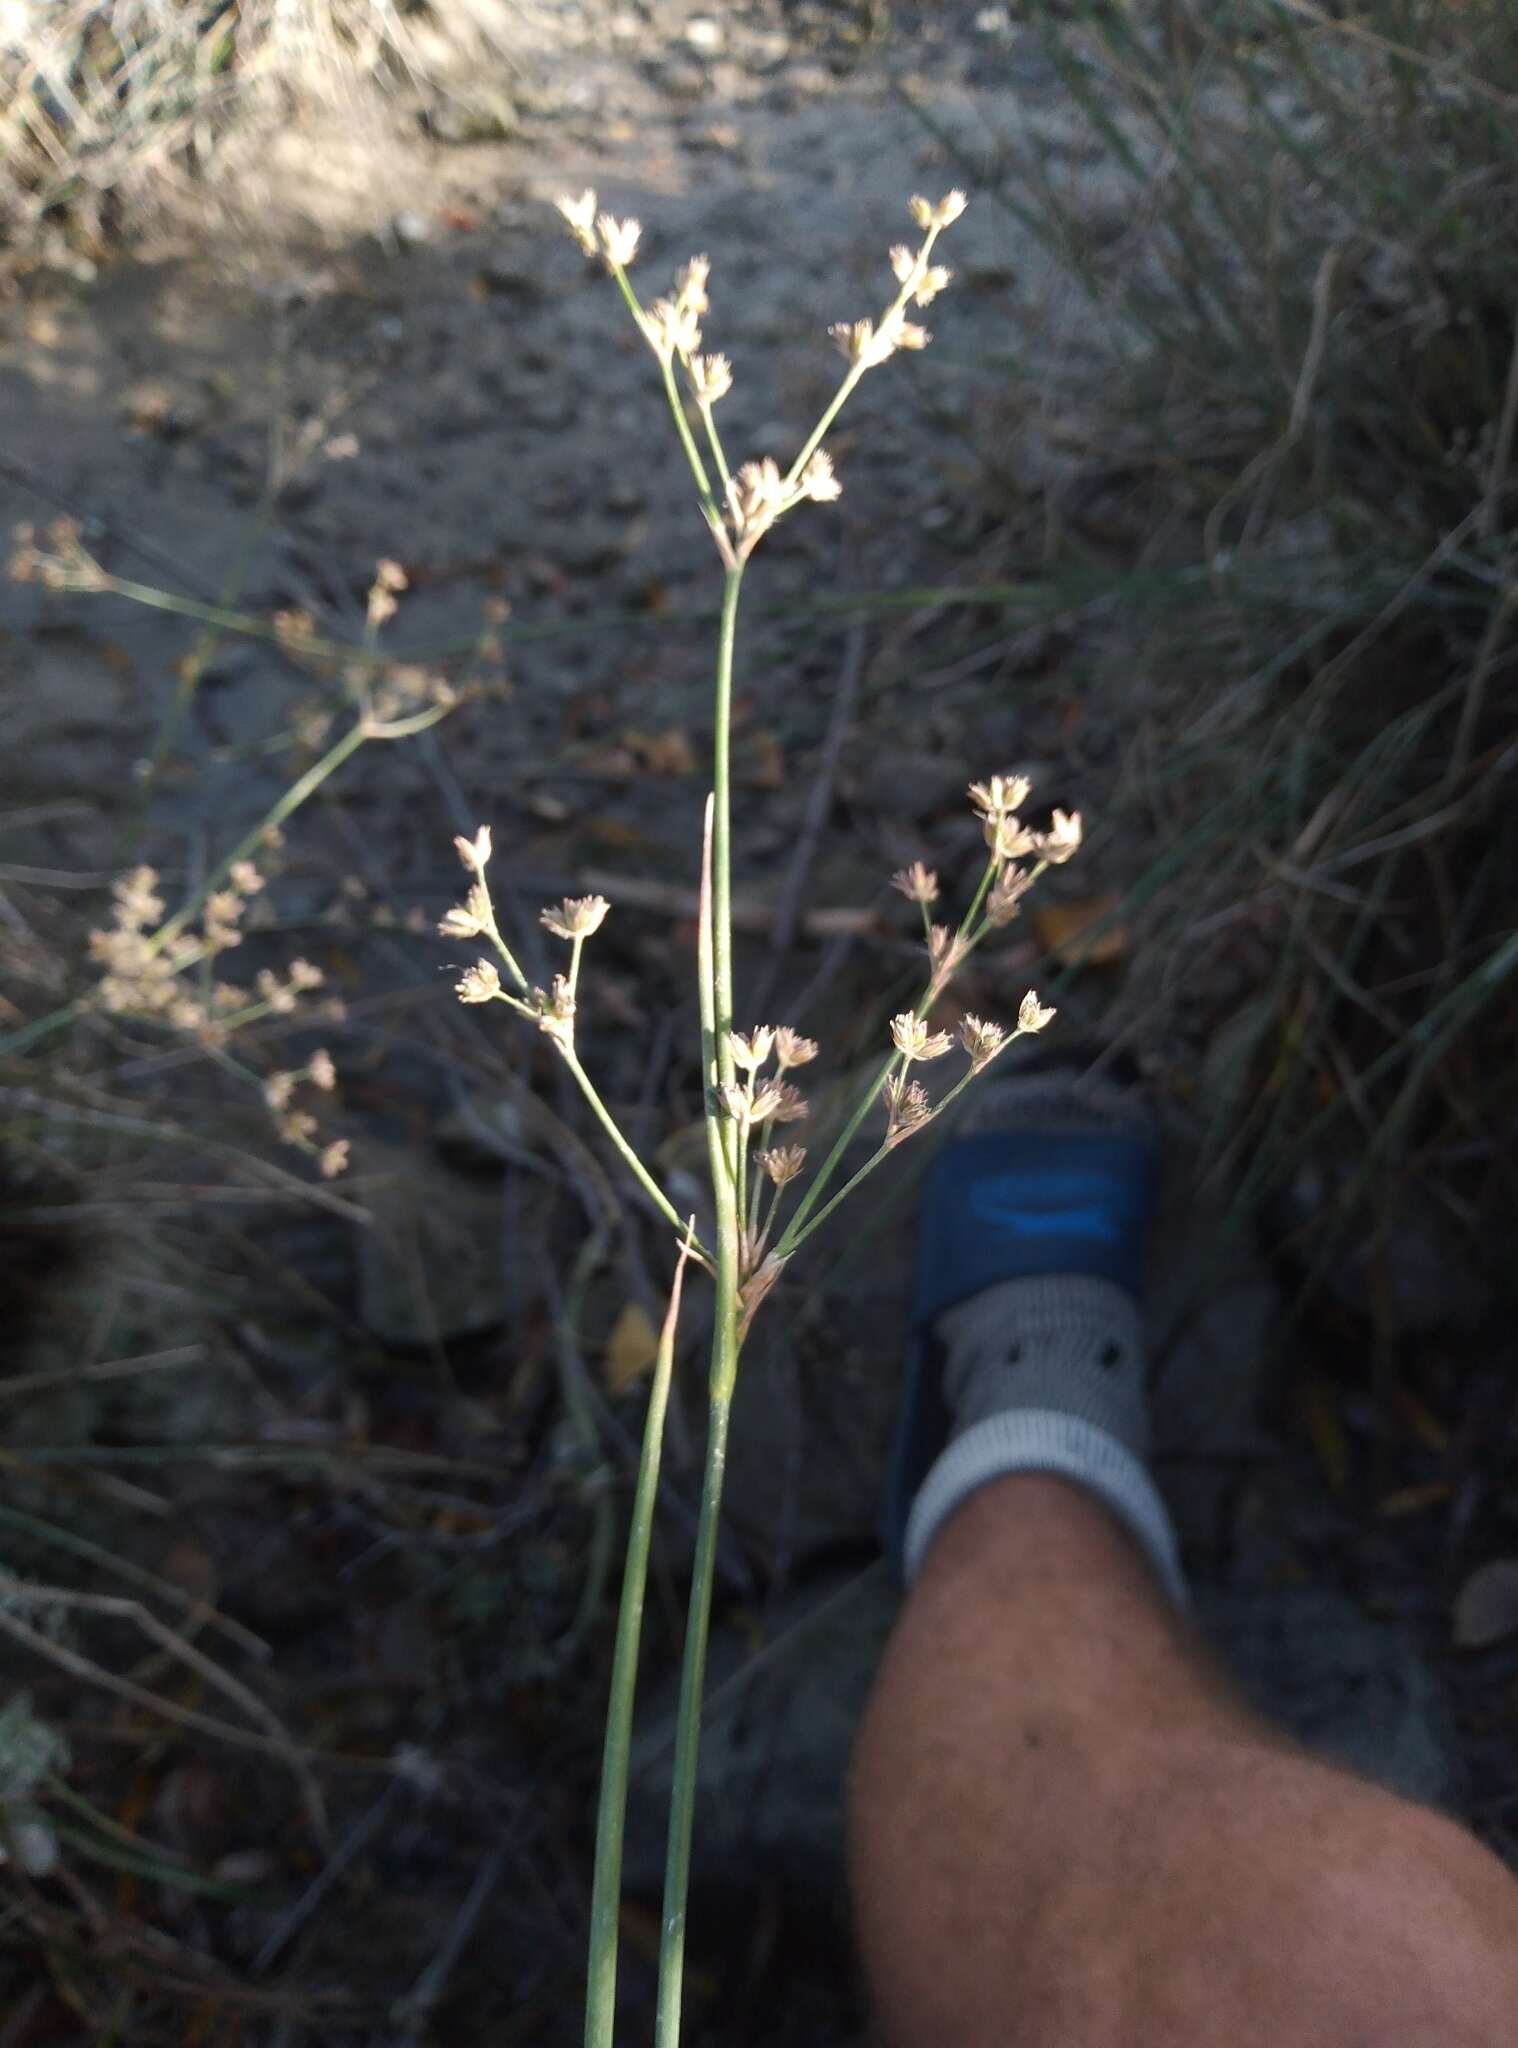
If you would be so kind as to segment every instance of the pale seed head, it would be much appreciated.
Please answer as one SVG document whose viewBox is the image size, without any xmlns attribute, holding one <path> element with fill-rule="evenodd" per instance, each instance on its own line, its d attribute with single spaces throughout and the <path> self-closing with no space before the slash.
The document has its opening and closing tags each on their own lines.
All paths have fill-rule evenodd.
<svg viewBox="0 0 1518 2048">
<path fill-rule="evenodd" d="M 833 323 L 827 331 L 840 352 L 849 362 L 868 365 L 875 359 L 873 352 L 876 346 L 876 335 L 873 321 L 867 318 L 852 322 Z"/>
<path fill-rule="evenodd" d="M 454 844 L 463 865 L 474 873 L 482 875 L 492 853 L 491 827 L 482 824 L 473 840 L 455 835 Z"/>
<path fill-rule="evenodd" d="M 1056 808 L 1052 814 L 1051 830 L 1039 838 L 1039 850 L 1044 860 L 1054 865 L 1062 864 L 1068 861 L 1081 846 L 1083 834 L 1081 813 L 1067 814 Z"/>
<path fill-rule="evenodd" d="M 932 338 L 931 333 L 919 324 L 903 319 L 894 325 L 892 332 L 895 346 L 909 351 L 919 351 L 927 347 Z"/>
<path fill-rule="evenodd" d="M 1042 1030 L 1057 1013 L 1054 1007 L 1041 1005 L 1034 990 L 1028 990 L 1019 1007 L 1017 1028 L 1020 1033 L 1031 1034 Z"/>
<path fill-rule="evenodd" d="M 926 307 L 951 281 L 953 272 L 940 264 L 926 267 L 915 285 L 912 294 L 913 302 L 919 307 Z"/>
<path fill-rule="evenodd" d="M 282 1111 L 288 1106 L 299 1078 L 297 1074 L 290 1072 L 277 1072 L 268 1076 L 261 1087 L 265 1103 L 271 1110 Z"/>
<path fill-rule="evenodd" d="M 306 1068 L 306 1076 L 314 1086 L 325 1092 L 332 1092 L 336 1083 L 336 1068 L 329 1052 L 324 1048 L 319 1048 L 312 1056 Z"/>
<path fill-rule="evenodd" d="M 939 894 L 939 881 L 936 872 L 928 869 L 919 859 L 891 876 L 891 885 L 909 900 L 926 906 L 935 902 Z"/>
<path fill-rule="evenodd" d="M 607 213 L 597 215 L 596 226 L 602 252 L 610 266 L 624 268 L 631 263 L 636 253 L 641 234 L 641 224 L 634 218 L 619 220 Z"/>
<path fill-rule="evenodd" d="M 775 1033 L 775 1050 L 778 1065 L 781 1071 L 806 1064 L 817 1057 L 819 1049 L 817 1042 L 798 1033 L 789 1027 L 778 1027 Z"/>
<path fill-rule="evenodd" d="M 597 207 L 595 191 L 587 188 L 577 197 L 566 195 L 558 197 L 555 204 L 585 256 L 593 256 L 598 253 L 594 230 Z"/>
<path fill-rule="evenodd" d="M 564 898 L 558 906 L 545 907 L 540 913 L 540 923 L 554 934 L 566 940 L 584 939 L 598 930 L 611 908 L 606 898 L 597 895 L 578 898 Z"/>
<path fill-rule="evenodd" d="M 893 1147 L 931 1118 L 931 1103 L 920 1081 L 892 1076 L 885 1084 L 883 1094 L 888 1113 L 888 1123 L 885 1143 L 888 1148 Z"/>
<path fill-rule="evenodd" d="M 977 1072 L 991 1061 L 1006 1043 L 1006 1034 L 1002 1025 L 967 1014 L 960 1019 L 959 1032 L 960 1043 L 970 1058 L 972 1070 Z"/>
<path fill-rule="evenodd" d="M 678 274 L 676 280 L 676 303 L 696 316 L 706 313 L 710 304 L 706 288 L 710 274 L 710 259 L 702 254 L 691 258 Z"/>
<path fill-rule="evenodd" d="M 332 1179 L 342 1175 L 349 1163 L 350 1145 L 348 1139 L 338 1139 L 331 1142 L 320 1151 L 318 1158 L 319 1171 L 324 1179 Z"/>
<path fill-rule="evenodd" d="M 489 960 L 482 959 L 465 971 L 454 989 L 460 1000 L 467 1004 L 488 1002 L 502 993 L 498 971 Z"/>
<path fill-rule="evenodd" d="M 755 1073 L 768 1059 L 774 1046 L 775 1034 L 773 1027 L 760 1026 L 747 1035 L 731 1030 L 727 1036 L 728 1047 L 736 1064 L 748 1072 Z"/>
<path fill-rule="evenodd" d="M 693 391 L 699 402 L 709 406 L 715 404 L 732 389 L 732 371 L 729 359 L 723 354 L 692 355 L 687 366 Z"/>
<path fill-rule="evenodd" d="M 780 1101 L 770 1113 L 772 1121 L 782 1124 L 808 1119 L 810 1113 L 809 1106 L 798 1090 L 790 1083 L 782 1081 L 777 1084 Z"/>
<path fill-rule="evenodd" d="M 890 1022 L 890 1033 L 897 1051 L 909 1060 L 920 1056 L 928 1038 L 928 1028 L 925 1021 L 911 1012 L 904 1012 L 893 1016 Z"/>
<path fill-rule="evenodd" d="M 842 487 L 835 474 L 831 458 L 825 451 L 820 449 L 814 453 L 801 473 L 798 482 L 800 493 L 819 503 L 833 501 L 840 497 Z"/>
<path fill-rule="evenodd" d="M 1025 826 L 1017 816 L 1011 814 L 987 819 L 984 824 L 984 839 L 998 861 L 1008 862 L 1018 860 L 1041 850 L 1043 843 L 1043 836 Z"/>
<path fill-rule="evenodd" d="M 1005 927 L 1019 915 L 1021 899 L 1032 885 L 1033 878 L 1030 871 L 1008 865 L 998 876 L 986 900 L 985 908 L 988 921 L 995 927 Z"/>
<path fill-rule="evenodd" d="M 289 984 L 299 991 L 308 991 L 322 986 L 325 978 L 322 970 L 303 958 L 298 958 L 290 963 L 288 970 Z"/>
<path fill-rule="evenodd" d="M 897 244 L 892 247 L 889 253 L 890 264 L 898 283 L 905 285 L 919 269 L 920 256 L 903 244 Z"/>
<path fill-rule="evenodd" d="M 757 1163 L 776 1187 L 783 1187 L 798 1176 L 803 1169 L 806 1153 L 805 1147 L 791 1145 L 760 1151 L 756 1156 Z"/>
<path fill-rule="evenodd" d="M 644 318 L 644 331 L 655 353 L 662 362 L 668 362 L 677 355 L 685 357 L 700 349 L 701 331 L 695 311 L 665 298 L 659 298 L 650 305 Z"/>
<path fill-rule="evenodd" d="M 243 859 L 233 863 L 229 871 L 229 878 L 234 888 L 243 895 L 252 895 L 262 890 L 265 885 L 264 879 L 252 860 Z"/>
<path fill-rule="evenodd" d="M 973 783 L 968 788 L 972 806 L 983 819 L 989 821 L 1020 810 L 1030 794 L 1032 785 L 1027 777 L 1019 775 L 1010 776 L 992 775 L 983 783 Z"/>
<path fill-rule="evenodd" d="M 728 493 L 731 519 L 740 543 L 751 549 L 784 509 L 785 498 L 783 482 L 775 460 L 765 457 L 761 461 L 745 463 L 731 480 Z"/>
</svg>

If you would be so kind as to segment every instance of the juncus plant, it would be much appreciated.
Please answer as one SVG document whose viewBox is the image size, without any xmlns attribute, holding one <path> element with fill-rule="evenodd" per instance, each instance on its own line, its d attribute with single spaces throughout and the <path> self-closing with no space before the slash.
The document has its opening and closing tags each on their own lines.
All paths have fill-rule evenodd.
<svg viewBox="0 0 1518 2048">
<path fill-rule="evenodd" d="M 712 1243 L 701 1243 L 620 1130 L 575 1049 L 583 952 L 610 910 L 602 896 L 569 899 L 542 911 L 542 924 L 568 947 L 566 966 L 547 989 L 531 985 L 498 931 L 488 880 L 490 828 L 455 843 L 472 880 L 465 900 L 442 921 L 447 937 L 480 937 L 491 949 L 463 972 L 456 991 L 465 1003 L 501 1002 L 545 1035 L 566 1064 L 616 1149 L 679 1241 L 676 1287 L 688 1257 L 709 1271 L 715 1287 L 708 1438 L 680 1690 L 665 1879 L 656 2037 L 659 2048 L 678 2043 L 701 1706 L 728 1429 L 739 1356 L 754 1316 L 792 1258 L 886 1155 L 931 1124 L 1020 1037 L 1043 1030 L 1054 1014 L 1030 990 L 1010 1024 L 963 1016 L 955 1033 L 931 1027 L 930 1011 L 965 962 L 991 933 L 1018 916 L 1021 899 L 1049 866 L 1067 861 L 1080 846 L 1081 818 L 1056 811 L 1047 831 L 1021 821 L 1030 786 L 1022 777 L 993 775 L 968 791 L 983 828 L 988 857 L 967 911 L 956 923 L 935 921 L 940 880 L 919 861 L 891 879 L 920 910 L 927 963 L 917 1003 L 892 1018 L 881 1062 L 818 1168 L 790 1134 L 809 1114 L 795 1075 L 816 1059 L 820 1047 L 790 1026 L 737 1025 L 731 914 L 730 731 L 736 623 L 746 566 L 768 531 L 804 504 L 836 500 L 842 488 L 823 440 L 860 380 L 900 350 L 922 350 L 931 337 L 911 315 L 947 287 L 952 274 L 933 259 L 938 238 L 965 210 L 963 193 L 909 202 L 920 240 L 889 252 L 898 290 L 879 317 L 838 324 L 830 332 L 847 365 L 838 389 L 787 469 L 768 458 L 730 465 L 714 412 L 734 381 L 727 356 L 702 352 L 711 265 L 698 255 L 680 270 L 670 294 L 645 305 L 627 275 L 641 241 L 638 222 L 613 218 L 588 190 L 557 205 L 584 254 L 607 269 L 655 359 L 724 580 L 715 672 L 712 778 L 702 844 L 698 969 L 704 1109 L 714 1222 Z M 613 2043 L 622 1839 L 638 1641 L 674 1329 L 669 1318 L 656 1368 L 628 1549 L 608 1715 L 598 1825 L 585 2032 L 587 2048 Z M 835 1185 L 856 1138 L 883 1106 L 885 1122 L 867 1159 L 840 1185 Z"/>
</svg>

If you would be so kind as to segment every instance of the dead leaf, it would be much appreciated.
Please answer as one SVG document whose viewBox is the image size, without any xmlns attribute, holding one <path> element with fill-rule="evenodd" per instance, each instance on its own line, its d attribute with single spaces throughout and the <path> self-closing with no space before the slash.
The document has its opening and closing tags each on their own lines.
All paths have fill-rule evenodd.
<svg viewBox="0 0 1518 2048">
<path fill-rule="evenodd" d="M 1100 966 L 1114 963 L 1125 956 L 1129 942 L 1125 928 L 1115 920 L 1121 899 L 1109 891 L 1096 896 L 1070 901 L 1041 903 L 1034 908 L 1033 921 L 1042 944 L 1064 965 Z M 1104 927 L 1088 939 L 1085 935 L 1098 925 Z"/>
<path fill-rule="evenodd" d="M 603 1375 L 608 1391 L 616 1395 L 638 1381 L 651 1370 L 658 1353 L 658 1336 L 649 1314 L 639 1302 L 629 1300 L 619 1312 L 607 1340 L 603 1361 Z"/>
<path fill-rule="evenodd" d="M 1496 1559 L 1477 1569 L 1464 1583 L 1455 1601 L 1452 1625 L 1452 1639 L 1457 1648 L 1482 1649 L 1518 1632 L 1518 1558 Z"/>
<path fill-rule="evenodd" d="M 645 772 L 658 776 L 687 777 L 696 773 L 696 756 L 690 737 L 682 728 L 673 727 L 654 733 L 631 729 L 622 734 L 622 742 Z"/>
</svg>

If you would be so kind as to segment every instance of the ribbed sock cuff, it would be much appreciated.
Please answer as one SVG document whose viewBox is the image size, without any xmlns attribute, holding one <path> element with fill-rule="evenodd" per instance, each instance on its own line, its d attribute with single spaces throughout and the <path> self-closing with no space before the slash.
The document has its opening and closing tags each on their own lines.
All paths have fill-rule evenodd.
<svg viewBox="0 0 1518 2048">
<path fill-rule="evenodd" d="M 993 1479 L 1021 1472 L 1045 1472 L 1067 1477 L 1097 1496 L 1118 1516 L 1147 1555 L 1166 1593 L 1182 1611 L 1189 1605 L 1175 1534 L 1167 1511 L 1144 1464 L 1109 1432 L 1079 1417 L 1052 1409 L 1012 1408 L 990 1416 L 957 1435 L 932 1466 L 912 1506 L 903 1550 L 907 1585 L 915 1580 L 929 1545 L 944 1521 L 970 1494 Z"/>
</svg>

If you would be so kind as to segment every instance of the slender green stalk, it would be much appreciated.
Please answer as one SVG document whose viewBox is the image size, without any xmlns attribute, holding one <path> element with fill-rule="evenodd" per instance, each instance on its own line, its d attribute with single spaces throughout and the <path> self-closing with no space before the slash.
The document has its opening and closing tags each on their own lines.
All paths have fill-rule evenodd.
<svg viewBox="0 0 1518 2048">
<path fill-rule="evenodd" d="M 614 1653 L 598 1811 L 584 2048 L 613 2048 L 622 1858 L 635 1689 L 650 1548 L 684 1268 L 694 1243 L 693 1218 L 681 1247 L 659 1342 L 650 1392 L 628 1543 Z"/>
<path fill-rule="evenodd" d="M 679 1233 L 686 1233 L 687 1225 L 649 1172 L 620 1128 L 583 1067 L 574 1048 L 555 1038 L 554 1043 L 588 1103 L 617 1151 L 661 1213 Z M 692 1246 L 696 1257 L 710 1268 L 711 1256 L 700 1242 L 692 1238 Z"/>
<path fill-rule="evenodd" d="M 713 770 L 714 782 L 712 908 L 713 986 L 718 1076 L 724 1086 L 734 1080 L 734 1063 L 727 1036 L 734 1022 L 731 916 L 730 739 L 732 683 L 737 612 L 743 575 L 743 563 L 735 563 L 726 570 L 720 624 L 714 712 Z"/>
<path fill-rule="evenodd" d="M 794 1248 L 804 1224 L 824 1192 L 827 1185 L 885 1084 L 900 1063 L 901 1055 L 893 1051 L 885 1060 L 871 1084 L 867 1087 L 820 1169 L 813 1177 L 775 1249 L 777 1255 L 784 1256 Z"/>
<path fill-rule="evenodd" d="M 737 1360 L 735 1245 L 727 1257 L 719 1240 L 718 1312 L 712 1352 L 712 1400 L 692 1587 L 680 1687 L 664 1893 L 655 2048 L 679 2048 L 687 1911 L 705 1672 L 731 1400 Z M 725 1276 L 730 1292 L 724 1309 Z"/>
<path fill-rule="evenodd" d="M 732 1008 L 730 923 L 718 911 L 717 821 L 726 811 L 728 754 L 725 730 L 730 699 L 732 624 L 740 572 L 730 572 L 724 600 L 724 627 L 718 677 L 718 711 L 715 788 L 706 810 L 699 929 L 699 979 L 707 1089 L 706 1114 L 717 1231 L 717 1260 L 711 1364 L 709 1429 L 677 1713 L 676 1742 L 666 1861 L 655 2048 L 679 2048 L 687 1906 L 707 1648 L 730 1412 L 738 1358 L 739 1213 L 729 1133 L 738 1127 L 721 1115 L 713 1084 L 725 1064 L 730 1079 L 734 1063 L 725 1039 Z"/>
</svg>

